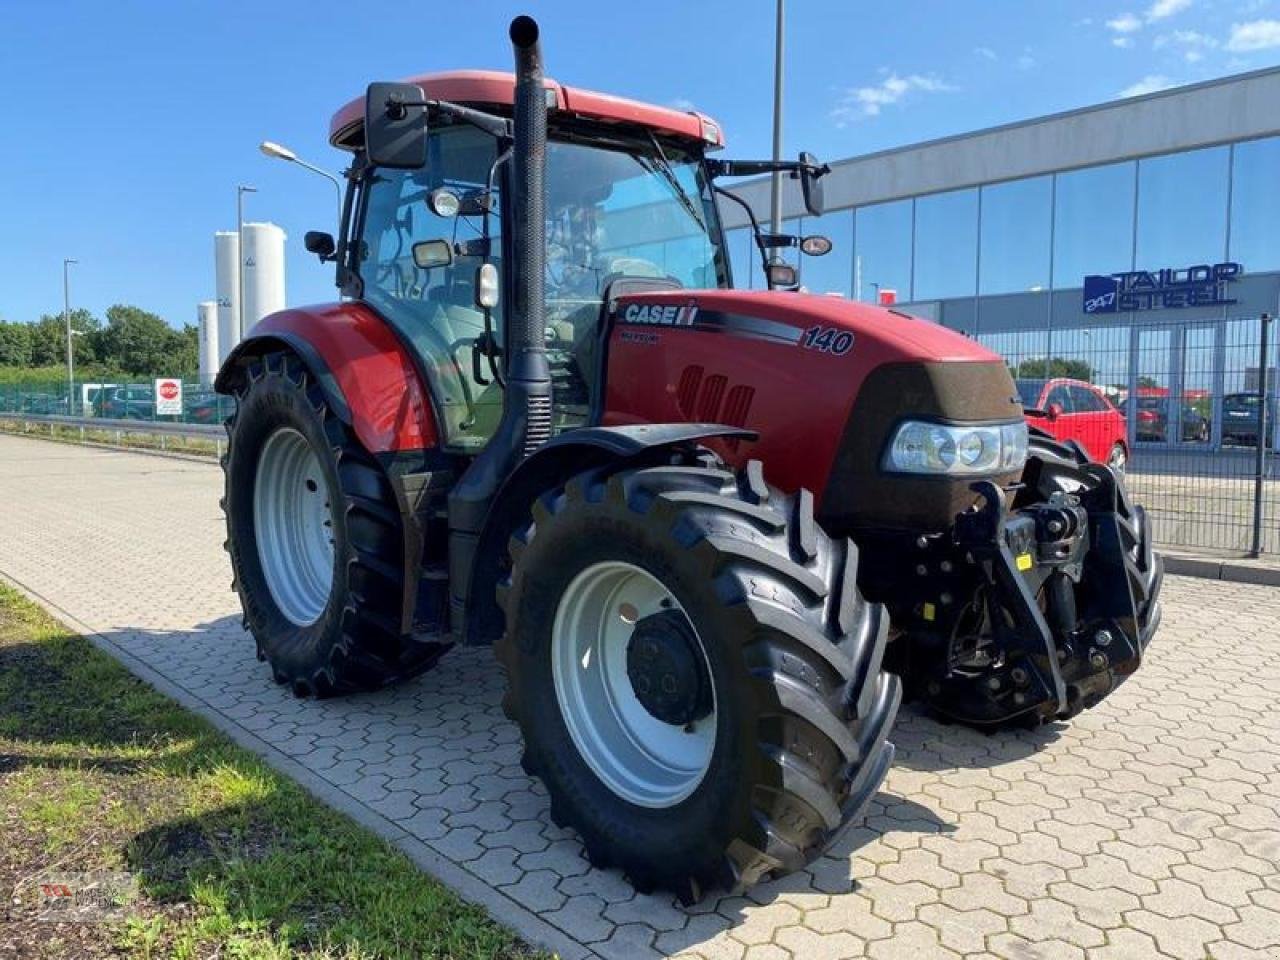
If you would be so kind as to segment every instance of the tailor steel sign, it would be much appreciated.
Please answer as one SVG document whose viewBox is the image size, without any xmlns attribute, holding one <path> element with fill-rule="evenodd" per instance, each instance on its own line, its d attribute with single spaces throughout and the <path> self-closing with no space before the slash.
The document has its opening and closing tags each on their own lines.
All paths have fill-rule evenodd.
<svg viewBox="0 0 1280 960">
<path fill-rule="evenodd" d="M 1242 264 L 1235 262 L 1201 264 L 1180 269 L 1166 268 L 1155 271 L 1137 271 L 1104 275 L 1089 275 L 1083 279 L 1083 311 L 1087 314 L 1104 314 L 1231 304 L 1237 301 L 1228 296 L 1228 285 L 1243 273 Z"/>
</svg>

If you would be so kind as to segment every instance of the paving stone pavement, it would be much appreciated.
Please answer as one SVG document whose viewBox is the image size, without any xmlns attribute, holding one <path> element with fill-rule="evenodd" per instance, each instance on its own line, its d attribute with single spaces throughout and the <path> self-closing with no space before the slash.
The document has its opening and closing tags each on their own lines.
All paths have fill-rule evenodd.
<svg viewBox="0 0 1280 960">
<path fill-rule="evenodd" d="M 396 690 L 335 701 L 299 702 L 274 685 L 240 625 L 224 552 L 218 469 L 205 464 L 0 436 L 0 571 L 166 688 L 174 690 L 342 808 L 394 835 L 424 863 L 526 935 L 570 955 L 633 958 L 676 955 L 714 960 L 1003 957 L 1018 960 L 1165 958 L 1280 958 L 1280 589 L 1170 577 L 1164 626 L 1144 668 L 1101 706 L 1067 725 L 990 737 L 936 723 L 906 708 L 894 735 L 899 758 L 866 818 L 805 871 L 755 888 L 747 897 L 719 897 L 685 910 L 664 897 L 637 895 L 617 873 L 590 869 L 573 834 L 551 825 L 544 790 L 521 772 L 519 735 L 499 710 L 502 681 L 487 649 L 453 651 L 436 671 Z"/>
</svg>

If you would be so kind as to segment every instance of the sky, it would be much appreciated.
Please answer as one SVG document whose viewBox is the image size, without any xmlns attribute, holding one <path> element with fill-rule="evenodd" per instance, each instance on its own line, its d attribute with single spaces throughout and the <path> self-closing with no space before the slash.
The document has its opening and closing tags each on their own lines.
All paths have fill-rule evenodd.
<svg viewBox="0 0 1280 960">
<path fill-rule="evenodd" d="M 770 0 L 654 0 L 613 3 L 561 0 L 294 2 L 91 0 L 0 0 L 0 139 L 6 154 L 0 181 L 0 320 L 30 320 L 62 309 L 62 260 L 73 257 L 71 301 L 100 315 L 113 303 L 131 303 L 158 313 L 174 326 L 195 322 L 196 303 L 214 296 L 213 233 L 235 227 L 237 183 L 259 188 L 246 198 L 246 219 L 275 221 L 287 232 L 287 292 L 290 305 L 334 300 L 333 273 L 301 248 L 305 230 L 334 228 L 336 199 L 332 184 L 296 166 L 261 156 L 256 146 L 265 138 L 284 143 L 315 165 L 339 172 L 345 155 L 327 145 L 329 117 L 370 82 L 448 68 L 511 68 L 506 26 L 516 13 L 531 13 L 540 21 L 548 75 L 562 82 L 713 115 L 726 131 L 725 158 L 765 158 L 771 143 L 774 1 Z M 788 0 L 784 153 L 807 149 L 833 160 L 1280 63 L 1280 0 Z"/>
</svg>

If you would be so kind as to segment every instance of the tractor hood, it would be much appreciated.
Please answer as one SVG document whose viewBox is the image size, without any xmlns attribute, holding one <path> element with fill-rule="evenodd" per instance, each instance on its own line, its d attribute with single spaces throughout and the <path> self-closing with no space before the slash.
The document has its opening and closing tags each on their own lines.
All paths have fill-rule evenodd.
<svg viewBox="0 0 1280 960">
<path fill-rule="evenodd" d="M 873 349 L 882 360 L 925 359 L 936 361 L 999 362 L 999 356 L 962 334 L 907 314 L 838 297 L 778 291 L 704 290 L 637 294 L 618 299 L 614 313 L 619 324 L 694 328 L 813 348 L 813 343 L 804 343 L 806 331 L 818 326 L 852 334 L 853 340 L 841 339 L 842 353 Z"/>
<path fill-rule="evenodd" d="M 613 327 L 608 360 L 607 423 L 698 421 L 745 427 L 760 435 L 756 442 L 742 445 L 741 456 L 763 459 L 770 482 L 786 490 L 811 489 L 819 503 L 821 515 L 834 531 L 871 527 L 923 530 L 943 529 L 976 499 L 970 488 L 975 478 L 889 474 L 883 469 L 884 453 L 896 429 L 906 418 L 951 423 L 1022 423 L 1022 407 L 1007 367 L 999 356 L 962 334 L 903 313 L 834 297 L 785 292 L 709 290 L 647 292 L 618 297 L 612 305 Z M 1001 484 L 1017 477 L 994 476 Z"/>
</svg>

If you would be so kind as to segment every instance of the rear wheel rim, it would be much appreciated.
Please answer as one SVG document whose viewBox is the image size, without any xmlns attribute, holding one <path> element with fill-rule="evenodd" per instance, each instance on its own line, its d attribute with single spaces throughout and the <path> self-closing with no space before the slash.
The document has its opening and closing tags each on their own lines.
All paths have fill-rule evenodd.
<svg viewBox="0 0 1280 960">
<path fill-rule="evenodd" d="M 319 460 L 307 439 L 294 428 L 278 428 L 268 438 L 259 455 L 253 496 L 255 536 L 260 564 L 271 596 L 283 616 L 295 625 L 305 627 L 316 622 L 326 608 L 333 585 L 334 549 L 330 492 Z"/>
<path fill-rule="evenodd" d="M 665 808 L 681 802 L 695 791 L 708 771 L 715 745 L 717 715 L 714 688 L 710 712 L 684 728 L 668 724 L 651 715 L 636 696 L 627 672 L 626 651 L 636 620 L 673 608 L 688 617 L 671 592 L 651 573 L 627 562 L 611 561 L 590 565 L 575 577 L 560 598 L 552 630 L 552 670 L 558 704 L 569 733 L 581 757 L 601 781 L 618 797 L 642 807 Z M 690 621 L 689 627 L 709 677 L 711 669 L 704 644 Z"/>
</svg>

